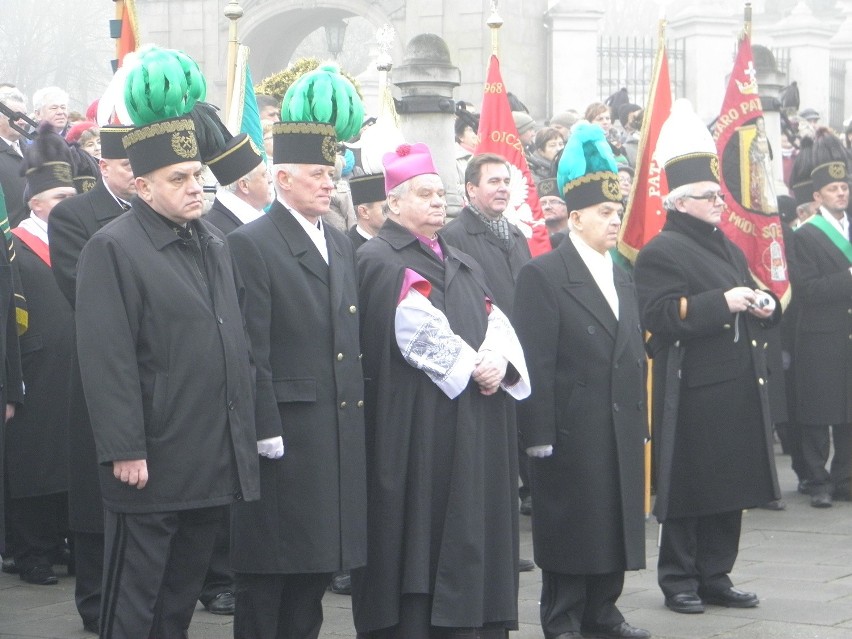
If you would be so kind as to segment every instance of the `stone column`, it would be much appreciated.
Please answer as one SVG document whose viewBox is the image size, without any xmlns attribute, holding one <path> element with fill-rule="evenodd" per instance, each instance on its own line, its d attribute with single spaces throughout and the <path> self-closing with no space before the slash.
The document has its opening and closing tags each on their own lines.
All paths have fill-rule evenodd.
<svg viewBox="0 0 852 639">
<path fill-rule="evenodd" d="M 731 12 L 724 4 L 718 8 L 707 3 L 700 6 L 690 7 L 676 14 L 668 23 L 667 32 L 668 41 L 684 39 L 684 68 L 685 88 L 683 96 L 691 101 L 697 113 L 704 121 L 709 122 L 718 116 L 723 102 L 729 76 L 733 67 L 736 50 L 737 36 L 743 25 L 741 17 Z"/>
<path fill-rule="evenodd" d="M 463 206 L 460 194 L 458 174 L 456 167 L 454 134 L 455 102 L 453 96 L 454 89 L 460 85 L 461 75 L 459 68 L 452 65 L 448 48 L 443 39 L 435 34 L 420 34 L 411 39 L 406 47 L 402 65 L 394 67 L 392 81 L 400 90 L 401 97 L 398 107 L 403 135 L 408 143 L 422 142 L 429 146 L 436 166 L 443 181 L 447 196 L 448 215 L 455 215 Z"/>
<path fill-rule="evenodd" d="M 588 104 L 599 100 L 599 85 L 597 67 L 597 54 L 601 23 L 605 13 L 603 9 L 589 8 L 587 2 L 563 0 L 544 13 L 550 24 L 550 53 L 547 74 L 550 93 L 548 101 L 549 116 L 570 109 L 576 109 L 582 114 Z"/>
<path fill-rule="evenodd" d="M 800 97 L 800 110 L 810 107 L 815 109 L 822 115 L 822 124 L 827 124 L 829 116 L 830 40 L 836 29 L 824 21 L 815 18 L 805 2 L 799 2 L 791 13 L 769 30 L 775 47 L 789 49 L 790 61 L 788 76 L 790 81 L 797 81 Z"/>
<path fill-rule="evenodd" d="M 843 123 L 852 113 L 852 0 L 841 0 L 836 3 L 842 11 L 845 18 L 838 31 L 830 41 L 830 57 L 843 60 L 845 64 L 846 76 L 844 102 L 845 112 L 834 117 L 830 123 L 834 127 L 839 130 Z"/>
</svg>

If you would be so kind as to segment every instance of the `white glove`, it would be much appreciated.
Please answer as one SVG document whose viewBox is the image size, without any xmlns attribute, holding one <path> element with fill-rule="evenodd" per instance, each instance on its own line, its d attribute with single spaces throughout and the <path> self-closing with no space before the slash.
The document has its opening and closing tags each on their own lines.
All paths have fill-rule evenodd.
<svg viewBox="0 0 852 639">
<path fill-rule="evenodd" d="M 264 439 L 257 442 L 258 455 L 272 459 L 278 459 L 284 456 L 284 445 L 282 436 L 275 437 Z"/>
<path fill-rule="evenodd" d="M 544 458 L 551 456 L 553 452 L 553 445 L 542 445 L 540 446 L 536 446 L 530 447 L 526 449 L 526 453 L 529 457 Z"/>
</svg>

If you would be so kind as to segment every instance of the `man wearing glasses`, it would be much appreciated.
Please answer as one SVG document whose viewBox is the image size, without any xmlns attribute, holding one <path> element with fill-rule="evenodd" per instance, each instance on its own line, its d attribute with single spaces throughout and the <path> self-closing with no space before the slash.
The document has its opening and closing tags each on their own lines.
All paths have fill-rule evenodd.
<svg viewBox="0 0 852 639">
<path fill-rule="evenodd" d="M 640 250 L 634 273 L 643 328 L 652 334 L 648 347 L 654 361 L 654 436 L 658 494 L 653 512 L 662 525 L 657 577 L 668 608 L 679 613 L 702 613 L 706 604 L 749 609 L 759 604 L 757 595 L 734 588 L 729 576 L 737 557 L 742 511 L 779 498 L 774 463 L 766 362 L 767 328 L 780 320 L 780 305 L 770 293 L 756 289 L 743 253 L 718 228 L 724 209 L 724 196 L 719 187 L 719 163 L 711 135 L 688 104 L 677 103 L 661 132 L 656 153 L 664 165 L 670 191 L 663 202 L 668 216 L 662 232 Z"/>
</svg>

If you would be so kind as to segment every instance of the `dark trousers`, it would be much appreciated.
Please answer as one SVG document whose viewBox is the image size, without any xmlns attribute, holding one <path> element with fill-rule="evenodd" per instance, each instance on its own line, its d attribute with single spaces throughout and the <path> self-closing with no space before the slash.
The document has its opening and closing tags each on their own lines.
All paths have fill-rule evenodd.
<svg viewBox="0 0 852 639">
<path fill-rule="evenodd" d="M 785 423 L 776 425 L 776 431 L 782 444 L 782 449 L 785 454 L 789 454 L 791 458 L 791 465 L 794 472 L 800 482 L 806 482 L 811 479 L 809 470 L 805 462 L 804 457 L 802 441 L 803 437 L 802 429 L 796 422 L 790 421 Z"/>
<path fill-rule="evenodd" d="M 448 628 L 431 626 L 431 617 L 432 597 L 427 594 L 405 594 L 401 596 L 399 611 L 399 623 L 395 626 L 367 633 L 358 633 L 357 639 L 507 639 L 508 631 L 500 624 L 489 624 L 482 628 Z"/>
<path fill-rule="evenodd" d="M 625 620 L 616 606 L 616 602 L 623 590 L 624 572 L 590 575 L 576 575 L 553 572 L 542 570 L 542 592 L 540 602 L 540 615 L 542 628 L 546 639 L 550 639 L 564 633 L 599 630 L 616 626 Z"/>
<path fill-rule="evenodd" d="M 99 533 L 83 533 L 75 532 L 73 536 L 74 542 L 74 553 L 76 573 L 75 594 L 75 601 L 78 612 L 84 624 L 88 624 L 98 621 L 100 613 L 104 559 L 104 535 Z"/>
<path fill-rule="evenodd" d="M 704 516 L 667 519 L 662 525 L 662 534 L 658 560 L 658 583 L 665 596 L 669 597 L 679 593 L 721 589 L 733 586 L 729 576 L 737 557 L 741 527 L 742 511 L 729 512 Z"/>
<path fill-rule="evenodd" d="M 844 424 L 831 426 L 819 425 L 802 425 L 802 446 L 804 459 L 810 474 L 810 485 L 815 493 L 819 492 L 848 494 L 850 490 L 850 475 L 852 475 L 852 424 Z M 830 471 L 825 468 L 829 457 L 832 438 L 834 446 L 834 454 L 831 461 Z"/>
<path fill-rule="evenodd" d="M 67 492 L 45 495 L 10 499 L 7 506 L 8 524 L 15 540 L 14 557 L 19 572 L 23 572 L 37 565 L 51 566 L 53 557 L 64 547 L 68 531 L 68 519 Z"/>
<path fill-rule="evenodd" d="M 235 577 L 235 587 L 236 607 L 234 621 L 234 639 L 317 639 L 323 620 L 322 599 L 331 578 L 331 573 L 290 574 L 253 574 L 236 572 Z"/>
<path fill-rule="evenodd" d="M 209 565 L 199 600 L 206 606 L 222 592 L 234 592 L 234 574 L 230 567 L 230 516 L 226 516 L 221 523 L 217 532 Z"/>
<path fill-rule="evenodd" d="M 116 513 L 105 508 L 105 564 L 101 613 L 101 639 L 173 639 L 186 637 L 210 558 L 217 530 L 222 519 L 227 516 L 227 508 L 223 506 L 182 511 L 155 513 Z"/>
</svg>

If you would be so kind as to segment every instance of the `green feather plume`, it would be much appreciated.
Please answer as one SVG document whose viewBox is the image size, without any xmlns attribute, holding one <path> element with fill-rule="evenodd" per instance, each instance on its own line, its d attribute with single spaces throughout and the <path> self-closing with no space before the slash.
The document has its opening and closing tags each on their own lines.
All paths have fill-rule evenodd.
<svg viewBox="0 0 852 639">
<path fill-rule="evenodd" d="M 364 118 L 364 107 L 353 84 L 343 76 L 336 65 L 327 64 L 303 75 L 290 86 L 285 95 L 282 104 L 282 120 L 324 122 L 335 126 L 337 138 L 344 141 L 354 137 L 360 129 Z"/>
<path fill-rule="evenodd" d="M 140 126 L 163 120 L 188 114 L 196 103 L 206 97 L 206 82 L 196 62 L 181 51 L 150 46 L 138 51 L 138 63 L 128 74 L 125 85 L 125 101 L 128 112 L 134 124 Z"/>
</svg>

